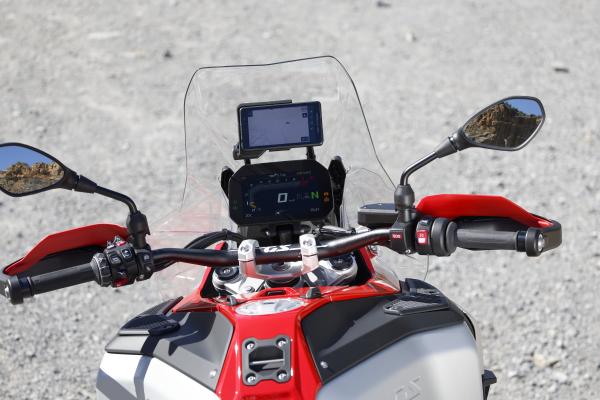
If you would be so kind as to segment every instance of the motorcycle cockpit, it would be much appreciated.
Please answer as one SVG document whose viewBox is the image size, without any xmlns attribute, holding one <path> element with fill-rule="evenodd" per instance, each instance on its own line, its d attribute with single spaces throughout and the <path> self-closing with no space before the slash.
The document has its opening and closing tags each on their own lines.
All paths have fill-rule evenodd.
<svg viewBox="0 0 600 400">
<path fill-rule="evenodd" d="M 230 218 L 239 226 L 242 234 L 247 237 L 259 240 L 265 244 L 288 244 L 296 241 L 300 235 L 309 232 L 314 226 L 335 223 L 333 186 L 343 186 L 343 182 L 332 183 L 332 177 L 329 171 L 315 159 L 313 147 L 322 145 L 324 140 L 320 101 L 294 103 L 290 100 L 281 101 L 240 104 L 237 109 L 239 132 L 239 141 L 233 148 L 233 159 L 245 160 L 245 165 L 235 172 L 225 168 L 221 184 L 228 197 Z M 307 159 L 260 163 L 251 163 L 268 151 L 283 151 L 306 146 Z"/>
</svg>

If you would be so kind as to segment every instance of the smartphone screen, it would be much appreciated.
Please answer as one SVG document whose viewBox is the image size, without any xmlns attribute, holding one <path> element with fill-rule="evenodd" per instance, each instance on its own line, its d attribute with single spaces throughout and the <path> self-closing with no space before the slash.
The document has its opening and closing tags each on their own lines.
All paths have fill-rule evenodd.
<svg viewBox="0 0 600 400">
<path fill-rule="evenodd" d="M 247 106 L 240 107 L 239 111 L 240 127 L 240 143 L 242 148 L 246 150 L 265 149 L 283 149 L 297 147 L 322 145 L 323 141 L 321 111 L 320 102 L 297 103 L 273 105 Z"/>
</svg>

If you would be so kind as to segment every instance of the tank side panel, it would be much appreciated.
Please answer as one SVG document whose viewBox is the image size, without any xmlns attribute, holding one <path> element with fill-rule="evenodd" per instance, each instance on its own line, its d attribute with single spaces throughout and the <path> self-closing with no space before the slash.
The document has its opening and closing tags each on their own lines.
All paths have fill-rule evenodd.
<svg viewBox="0 0 600 400">
<path fill-rule="evenodd" d="M 481 400 L 483 396 L 482 391 L 482 381 L 476 344 L 470 331 L 465 323 L 454 326 L 412 335 L 394 344 L 340 375 L 322 387 L 318 395 L 319 400 L 354 399 L 402 399 L 459 400 Z"/>
<path fill-rule="evenodd" d="M 179 399 L 218 400 L 218 396 L 213 392 L 204 386 L 186 376 L 158 359 L 153 358 L 144 379 L 144 385 L 145 395 L 142 399 L 162 400 Z"/>
<path fill-rule="evenodd" d="M 96 391 L 98 400 L 161 400 L 190 398 L 212 400 L 219 399 L 214 392 L 163 362 L 155 358 L 144 356 L 105 353 L 97 378 Z"/>
<path fill-rule="evenodd" d="M 97 375 L 96 388 L 97 400 L 104 400 L 118 399 L 129 400 L 134 400 L 138 398 L 136 394 L 136 386 L 134 380 L 138 366 L 142 363 L 143 356 L 137 355 L 121 355 L 105 353 L 103 358 Z"/>
</svg>

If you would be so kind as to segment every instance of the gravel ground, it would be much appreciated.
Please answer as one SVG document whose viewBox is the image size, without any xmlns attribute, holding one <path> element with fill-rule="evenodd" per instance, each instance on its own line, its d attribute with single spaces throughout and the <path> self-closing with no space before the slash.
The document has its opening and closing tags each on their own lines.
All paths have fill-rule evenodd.
<svg viewBox="0 0 600 400">
<path fill-rule="evenodd" d="M 530 94 L 543 99 L 548 117 L 542 133 L 523 152 L 502 154 L 474 149 L 440 161 L 412 177 L 417 196 L 438 192 L 491 193 L 507 196 L 532 211 L 559 220 L 563 225 L 564 246 L 536 260 L 519 254 L 458 252 L 452 258 L 434 262 L 428 278 L 472 313 L 481 324 L 487 366 L 495 371 L 500 382 L 492 388 L 492 399 L 594 399 L 600 397 L 600 313 L 595 287 L 600 274 L 599 224 L 600 178 L 598 171 L 600 81 L 600 3 L 577 1 L 478 2 L 474 1 L 252 2 L 104 1 L 100 2 L 0 0 L 0 141 L 22 141 L 45 149 L 79 172 L 133 196 L 153 222 L 177 205 L 184 182 L 182 104 L 184 88 L 195 67 L 220 63 L 268 61 L 322 54 L 335 54 L 347 66 L 359 88 L 381 158 L 394 177 L 417 155 L 428 151 L 481 106 L 510 94 Z M 0 397 L 14 399 L 93 399 L 95 375 L 104 345 L 126 318 L 159 299 L 152 287 L 145 283 L 118 290 L 102 290 L 89 284 L 41 296 L 20 307 L 2 306 L 0 342 Z M 29 198 L 0 198 L 0 219 L 4 233 L 0 256 L 5 264 L 22 255 L 36 240 L 53 231 L 100 221 L 123 222 L 125 207 L 95 196 L 53 191 Z"/>
</svg>

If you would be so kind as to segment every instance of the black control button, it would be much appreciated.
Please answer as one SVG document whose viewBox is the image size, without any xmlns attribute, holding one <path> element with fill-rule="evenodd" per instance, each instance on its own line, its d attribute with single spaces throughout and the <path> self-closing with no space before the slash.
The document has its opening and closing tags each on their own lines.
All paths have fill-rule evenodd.
<svg viewBox="0 0 600 400">
<path fill-rule="evenodd" d="M 129 261 L 133 259 L 133 254 L 130 248 L 125 248 L 120 251 L 121 255 L 125 261 Z"/>
<path fill-rule="evenodd" d="M 108 260 L 110 265 L 113 266 L 121 265 L 122 263 L 122 261 L 119 255 L 115 253 L 109 253 L 108 256 Z"/>
</svg>

